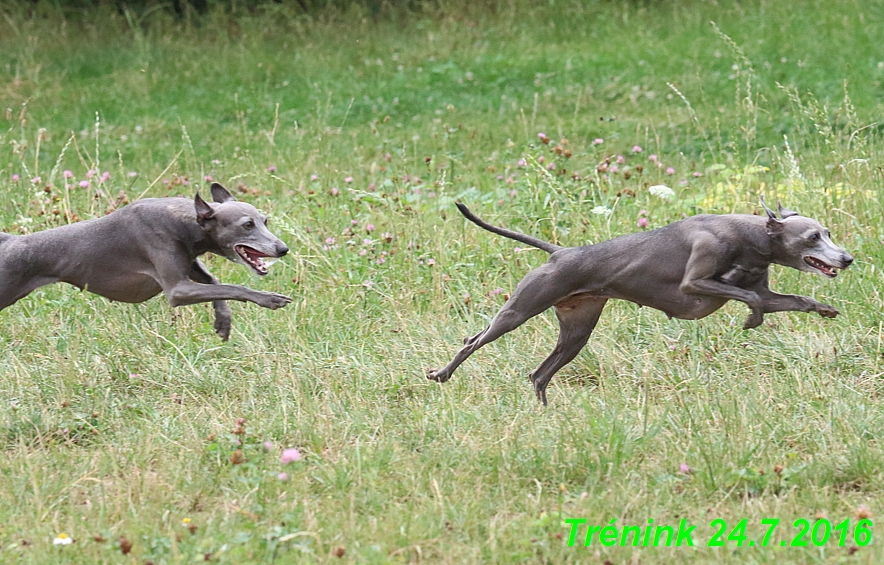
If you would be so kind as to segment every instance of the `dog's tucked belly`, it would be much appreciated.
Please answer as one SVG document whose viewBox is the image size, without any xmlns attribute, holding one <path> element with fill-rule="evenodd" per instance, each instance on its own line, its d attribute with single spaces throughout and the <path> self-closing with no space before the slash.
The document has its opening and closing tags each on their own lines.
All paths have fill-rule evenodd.
<svg viewBox="0 0 884 565">
<path fill-rule="evenodd" d="M 598 292 L 579 293 L 562 302 L 567 302 L 572 298 L 582 297 L 589 298 L 621 299 L 662 311 L 670 318 L 693 320 L 701 319 L 713 313 L 722 307 L 729 300 L 724 298 L 694 295 L 687 294 L 677 289 L 652 295 L 648 294 L 637 296 L 628 296 L 606 289 Z"/>
<path fill-rule="evenodd" d="M 115 276 L 94 277 L 87 281 L 79 280 L 67 280 L 63 281 L 82 289 L 115 301 L 130 303 L 138 303 L 143 302 L 159 294 L 163 290 L 153 277 L 136 273 L 126 273 Z"/>
<path fill-rule="evenodd" d="M 728 302 L 728 299 L 715 297 L 703 297 L 681 293 L 682 300 L 674 307 L 668 310 L 660 308 L 669 316 L 680 319 L 695 320 L 703 318 L 713 313 L 721 308 L 724 304 Z"/>
</svg>

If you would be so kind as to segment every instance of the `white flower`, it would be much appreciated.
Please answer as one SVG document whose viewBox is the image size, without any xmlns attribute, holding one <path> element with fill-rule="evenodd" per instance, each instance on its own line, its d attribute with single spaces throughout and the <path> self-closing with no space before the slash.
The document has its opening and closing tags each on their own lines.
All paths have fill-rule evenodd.
<svg viewBox="0 0 884 565">
<path fill-rule="evenodd" d="M 613 210 L 605 206 L 595 206 L 591 211 L 593 214 L 610 216 L 613 212 Z"/>
<path fill-rule="evenodd" d="M 53 545 L 69 545 L 73 543 L 73 539 L 69 537 L 66 533 L 60 533 L 57 537 L 53 539 Z"/>
<path fill-rule="evenodd" d="M 669 187 L 665 185 L 654 185 L 649 188 L 649 192 L 653 195 L 662 198 L 671 198 L 675 196 L 675 192 Z"/>
</svg>

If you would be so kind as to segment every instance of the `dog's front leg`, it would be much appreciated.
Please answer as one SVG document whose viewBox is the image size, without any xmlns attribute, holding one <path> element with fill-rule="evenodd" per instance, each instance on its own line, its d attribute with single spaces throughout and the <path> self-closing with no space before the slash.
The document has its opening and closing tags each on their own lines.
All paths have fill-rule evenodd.
<svg viewBox="0 0 884 565">
<path fill-rule="evenodd" d="M 840 313 L 837 309 L 829 305 L 817 301 L 809 297 L 797 295 L 785 295 L 776 293 L 765 287 L 764 289 L 759 289 L 758 293 L 763 303 L 763 309 L 765 313 L 785 311 L 812 312 L 816 312 L 821 316 L 827 318 L 834 318 Z"/>
<path fill-rule="evenodd" d="M 223 341 L 227 341 L 231 332 L 232 322 L 232 316 L 230 308 L 226 302 L 222 300 L 217 300 L 212 302 L 215 316 L 214 328 L 217 334 Z M 197 259 L 192 263 L 189 275 L 190 279 L 198 283 L 209 284 L 221 284 L 207 269 L 201 261 Z"/>
<path fill-rule="evenodd" d="M 831 306 L 817 301 L 808 297 L 797 295 L 781 295 L 768 290 L 768 294 L 760 294 L 763 304 L 763 308 L 765 313 L 785 311 L 816 312 L 821 316 L 828 318 L 835 318 L 840 312 L 835 308 Z"/>
<path fill-rule="evenodd" d="M 277 293 L 258 291 L 239 286 L 218 283 L 206 284 L 192 281 L 188 278 L 192 274 L 194 262 L 181 263 L 174 257 L 158 256 L 154 261 L 156 279 L 162 288 L 171 306 L 175 307 L 206 302 L 215 302 L 229 300 L 252 302 L 260 306 L 270 309 L 282 308 L 291 302 L 291 298 Z"/>
<path fill-rule="evenodd" d="M 743 302 L 749 306 L 751 312 L 744 322 L 743 329 L 751 329 L 757 327 L 763 323 L 763 315 L 766 311 L 763 306 L 763 302 L 757 293 L 709 279 L 691 281 L 682 284 L 680 288 L 685 293 L 718 297 L 736 300 Z"/>
<path fill-rule="evenodd" d="M 170 303 L 174 307 L 205 302 L 212 302 L 224 300 L 234 300 L 246 302 L 252 302 L 260 306 L 274 310 L 283 307 L 291 302 L 291 298 L 277 293 L 258 291 L 235 285 L 221 284 L 202 284 L 186 280 L 181 280 L 169 288 L 164 290 Z"/>
<path fill-rule="evenodd" d="M 769 289 L 769 279 L 767 271 L 761 280 L 749 289 L 756 292 L 762 301 L 762 306 L 764 313 L 770 313 L 784 311 L 811 312 L 817 312 L 821 317 L 834 318 L 840 313 L 837 309 L 829 305 L 817 301 L 809 297 L 798 295 L 779 294 Z"/>
<path fill-rule="evenodd" d="M 722 266 L 730 264 L 732 259 L 723 256 L 719 253 L 720 243 L 712 234 L 703 234 L 695 240 L 689 257 L 685 267 L 685 272 L 679 288 L 683 293 L 715 297 L 741 301 L 750 308 L 751 313 L 744 322 L 743 329 L 752 329 L 762 324 L 764 311 L 763 302 L 758 293 L 750 289 L 745 289 L 724 283 L 714 279 L 715 273 L 722 271 Z"/>
</svg>

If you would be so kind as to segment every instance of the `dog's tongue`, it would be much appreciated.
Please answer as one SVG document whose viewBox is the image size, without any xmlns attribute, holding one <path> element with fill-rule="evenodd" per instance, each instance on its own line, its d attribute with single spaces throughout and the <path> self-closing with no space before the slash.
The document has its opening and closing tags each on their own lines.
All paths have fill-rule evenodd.
<svg viewBox="0 0 884 565">
<path fill-rule="evenodd" d="M 266 269 L 267 269 L 280 259 L 279 258 L 271 257 L 260 252 L 255 251 L 253 252 L 250 250 L 249 254 L 252 260 L 261 265 Z"/>
<path fill-rule="evenodd" d="M 237 246 L 237 250 L 242 258 L 259 274 L 262 275 L 267 274 L 267 270 L 270 265 L 275 262 L 275 258 L 271 258 L 259 251 L 245 245 Z M 267 261 L 264 260 L 266 257 Z"/>
<path fill-rule="evenodd" d="M 253 262 L 259 263 L 263 263 L 264 254 L 255 251 L 251 249 L 247 249 L 246 253 Z"/>
<path fill-rule="evenodd" d="M 825 275 L 829 277 L 835 277 L 837 274 L 837 268 L 826 263 L 813 257 L 805 257 L 805 262 L 821 272 Z"/>
</svg>

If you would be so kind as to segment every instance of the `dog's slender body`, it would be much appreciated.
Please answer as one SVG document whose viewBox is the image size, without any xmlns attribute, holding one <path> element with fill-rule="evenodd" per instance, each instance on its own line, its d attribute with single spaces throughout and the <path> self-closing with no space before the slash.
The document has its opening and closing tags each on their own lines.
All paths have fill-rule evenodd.
<svg viewBox="0 0 884 565">
<path fill-rule="evenodd" d="M 236 201 L 219 183 L 211 186 L 214 204 L 208 204 L 197 194 L 194 200 L 182 198 L 157 198 L 140 200 L 103 217 L 21 236 L 0 233 L 0 310 L 6 308 L 39 287 L 56 282 L 65 282 L 115 301 L 134 303 L 143 302 L 164 291 L 172 307 L 212 301 L 216 315 L 215 330 L 222 339 L 228 339 L 231 327 L 231 315 L 226 300 L 248 301 L 270 309 L 281 308 L 290 302 L 289 298 L 280 294 L 252 290 L 241 286 L 222 284 L 209 273 L 198 257 L 204 253 L 211 252 L 248 266 L 260 276 L 268 273 L 262 258 L 282 258 L 289 249 L 266 228 L 266 217 L 249 204 Z"/>
<path fill-rule="evenodd" d="M 828 230 L 813 220 L 780 207 L 781 220 L 766 205 L 767 217 L 748 215 L 697 215 L 654 230 L 624 236 L 592 245 L 564 248 L 527 235 L 487 224 L 458 202 L 457 207 L 466 218 L 487 230 L 538 248 L 551 254 L 549 261 L 526 275 L 486 329 L 464 341 L 464 346 L 445 368 L 428 372 L 428 379 L 446 382 L 458 366 L 476 350 L 551 307 L 555 308 L 560 325 L 560 336 L 552 353 L 531 375 L 537 398 L 546 404 L 546 388 L 554 374 L 573 359 L 586 344 L 608 299 L 621 299 L 657 309 L 674 318 L 696 320 L 712 314 L 730 300 L 745 302 L 751 311 L 743 326 L 747 329 L 759 326 L 765 313 L 784 311 L 816 312 L 825 317 L 836 317 L 838 310 L 804 296 L 776 294 L 768 288 L 768 268 L 772 263 L 831 277 L 854 261 L 846 251 L 831 242 Z"/>
</svg>

